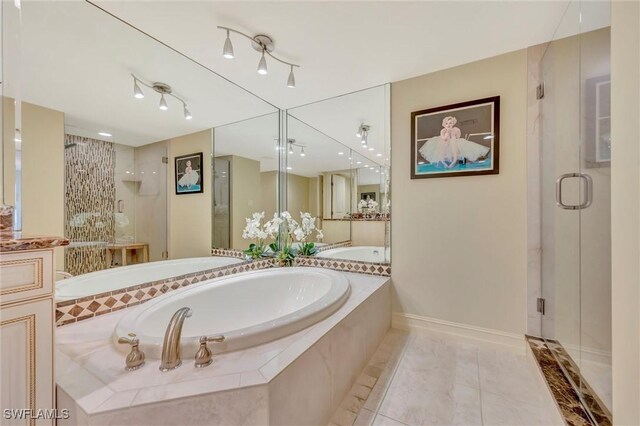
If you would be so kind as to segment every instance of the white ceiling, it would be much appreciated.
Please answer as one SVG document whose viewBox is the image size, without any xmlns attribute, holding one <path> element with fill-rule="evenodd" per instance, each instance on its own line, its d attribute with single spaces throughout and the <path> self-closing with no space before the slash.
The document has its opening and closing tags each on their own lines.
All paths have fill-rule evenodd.
<svg viewBox="0 0 640 426">
<path fill-rule="evenodd" d="M 561 0 L 553 1 L 385 1 L 374 2 L 360 1 L 303 1 L 291 2 L 269 1 L 169 1 L 95 0 L 100 6 L 281 108 L 288 108 L 362 89 L 423 74 L 545 42 L 551 39 L 569 3 Z M 230 26 L 249 34 L 267 33 L 275 40 L 276 55 L 302 66 L 297 72 L 297 89 L 286 88 L 288 68 L 271 60 L 267 77 L 256 73 L 259 56 L 244 38 L 232 37 L 236 58 L 232 60 L 223 59 L 221 53 L 225 35 L 216 25 Z M 583 31 L 594 19 L 593 28 L 605 25 L 608 20 L 608 2 L 582 1 L 589 4 L 583 10 Z M 569 28 L 566 35 L 577 32 L 578 28 Z"/>
<path fill-rule="evenodd" d="M 128 145 L 137 146 L 272 112 L 275 108 L 245 91 L 86 2 L 48 1 L 46 2 L 22 2 L 21 47 L 20 67 L 10 72 L 19 72 L 20 78 L 10 75 L 5 78 L 5 94 L 11 96 L 19 95 L 26 101 L 64 112 L 67 131 L 74 134 L 98 138 L 98 131 L 110 132 L 114 138 L 101 138 Z M 167 97 L 168 111 L 158 109 L 160 95 L 142 86 L 146 98 L 138 100 L 133 97 L 133 82 L 130 72 L 148 81 L 162 81 L 171 85 L 176 94 L 185 100 L 193 116 L 192 120 L 184 120 L 182 104 L 174 98 Z"/>
</svg>

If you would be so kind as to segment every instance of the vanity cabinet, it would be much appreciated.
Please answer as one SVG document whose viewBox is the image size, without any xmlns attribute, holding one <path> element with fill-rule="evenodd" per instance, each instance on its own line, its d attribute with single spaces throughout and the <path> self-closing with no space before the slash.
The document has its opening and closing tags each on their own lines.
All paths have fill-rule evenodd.
<svg viewBox="0 0 640 426">
<path fill-rule="evenodd" d="M 51 417 L 55 417 L 53 348 L 54 340 L 54 259 L 53 248 L 38 250 L 0 252 L 0 372 L 1 382 L 0 397 L 2 410 L 0 423 L 4 425 L 50 425 L 55 423 Z"/>
</svg>

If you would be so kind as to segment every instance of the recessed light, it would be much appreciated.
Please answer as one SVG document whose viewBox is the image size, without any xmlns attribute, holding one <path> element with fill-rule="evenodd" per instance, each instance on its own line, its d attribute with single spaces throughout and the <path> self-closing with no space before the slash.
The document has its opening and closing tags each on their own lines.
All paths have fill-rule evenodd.
<svg viewBox="0 0 640 426">
<path fill-rule="evenodd" d="M 340 151 L 342 152 L 338 152 L 338 155 L 344 155 L 344 152 Z"/>
<path fill-rule="evenodd" d="M 98 134 L 101 136 L 108 137 L 112 137 L 112 134 L 111 134 L 107 132 L 99 132 Z"/>
<path fill-rule="evenodd" d="M 357 161 L 356 164 L 362 164 L 362 162 L 361 161 Z"/>
<path fill-rule="evenodd" d="M 380 153 L 379 153 L 375 156 L 380 157 L 383 155 Z"/>
<path fill-rule="evenodd" d="M 288 170 L 292 170 L 292 167 L 291 166 L 287 166 L 286 169 Z"/>
<path fill-rule="evenodd" d="M 367 150 L 372 151 L 374 151 L 374 149 L 375 148 L 371 147 Z"/>
</svg>

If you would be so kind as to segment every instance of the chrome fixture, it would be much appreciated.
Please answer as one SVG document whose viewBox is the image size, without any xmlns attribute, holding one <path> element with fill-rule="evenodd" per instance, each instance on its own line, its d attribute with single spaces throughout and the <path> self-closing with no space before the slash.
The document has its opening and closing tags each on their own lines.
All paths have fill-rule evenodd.
<svg viewBox="0 0 640 426">
<path fill-rule="evenodd" d="M 172 317 L 167 327 L 163 343 L 161 363 L 159 367 L 161 371 L 168 371 L 176 368 L 180 366 L 182 362 L 180 356 L 180 341 L 184 320 L 192 315 L 191 309 L 187 307 L 184 307 L 177 310 Z"/>
<path fill-rule="evenodd" d="M 220 26 L 216 28 L 226 31 L 226 36 L 223 51 L 223 58 L 232 59 L 235 57 L 232 43 L 230 37 L 231 32 L 238 34 L 250 40 L 253 48 L 262 54 L 258 65 L 257 72 L 262 75 L 266 75 L 268 71 L 266 59 L 266 55 L 279 62 L 289 66 L 290 70 L 287 81 L 287 87 L 295 89 L 296 85 L 294 71 L 294 67 L 301 67 L 299 65 L 288 62 L 278 58 L 271 53 L 274 51 L 274 43 L 272 38 L 262 33 L 252 37 L 242 32 L 228 27 Z"/>
<path fill-rule="evenodd" d="M 225 336 L 220 335 L 218 336 L 209 337 L 205 336 L 201 336 L 199 340 L 200 346 L 195 356 L 195 368 L 201 368 L 206 367 L 212 363 L 212 354 L 211 350 L 207 346 L 208 342 L 225 342 Z"/>
<path fill-rule="evenodd" d="M 578 210 L 587 208 L 591 206 L 593 198 L 593 183 L 592 179 L 588 174 L 580 173 L 566 173 L 559 176 L 556 181 L 556 205 L 562 209 L 571 210 Z M 578 178 L 582 179 L 584 184 L 583 189 L 584 193 L 582 203 L 575 205 L 568 205 L 563 202 L 562 184 L 564 180 L 570 178 Z"/>
<path fill-rule="evenodd" d="M 165 95 L 173 97 L 182 103 L 183 107 L 183 112 L 185 120 L 191 120 L 193 117 L 188 109 L 185 101 L 174 93 L 172 89 L 168 84 L 160 82 L 147 83 L 142 80 L 133 74 L 130 74 L 134 80 L 134 97 L 138 99 L 144 99 L 144 94 L 139 84 L 152 89 L 161 95 L 159 105 L 159 109 L 165 111 L 170 109 L 166 100 Z"/>
<path fill-rule="evenodd" d="M 297 144 L 295 139 L 288 139 L 287 144 L 288 142 L 288 154 L 292 155 L 295 153 L 294 148 L 294 147 L 298 147 L 301 149 L 300 154 L 301 158 L 306 156 L 305 150 L 304 152 L 305 147 L 306 146 L 298 143 Z"/>
<path fill-rule="evenodd" d="M 123 337 L 119 338 L 118 341 L 119 344 L 129 344 L 131 347 L 131 352 L 127 355 L 125 363 L 125 371 L 133 371 L 138 369 L 145 364 L 145 355 L 139 348 L 139 340 L 134 333 L 128 333 L 129 338 Z"/>
<path fill-rule="evenodd" d="M 357 134 L 356 132 L 356 137 L 360 138 L 362 144 L 364 148 L 368 148 L 367 143 L 368 145 L 368 135 L 371 128 L 370 126 L 365 124 L 361 124 L 358 129 Z"/>
</svg>

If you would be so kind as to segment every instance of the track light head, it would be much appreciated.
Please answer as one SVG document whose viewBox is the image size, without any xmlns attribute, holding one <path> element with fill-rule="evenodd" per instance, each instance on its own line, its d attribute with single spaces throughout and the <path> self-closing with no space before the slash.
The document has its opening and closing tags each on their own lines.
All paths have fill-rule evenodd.
<svg viewBox="0 0 640 426">
<path fill-rule="evenodd" d="M 290 68 L 290 71 L 287 82 L 287 87 L 290 88 L 295 88 L 296 86 L 295 77 L 293 67 L 292 65 Z"/>
<path fill-rule="evenodd" d="M 230 34 L 229 30 L 227 30 L 227 34 L 223 49 L 223 57 L 227 59 L 233 59 L 234 57 L 233 45 L 230 39 Z"/>
<path fill-rule="evenodd" d="M 159 105 L 159 109 L 164 111 L 168 110 L 168 105 L 164 96 L 164 94 L 161 94 L 161 97 Z"/>
<path fill-rule="evenodd" d="M 259 63 L 257 72 L 261 75 L 265 75 L 269 72 L 267 70 L 267 66 L 264 50 L 261 57 Z"/>
<path fill-rule="evenodd" d="M 301 147 L 301 151 L 300 155 L 301 157 L 305 157 L 306 155 L 305 150 L 304 152 L 304 147 Z"/>
<path fill-rule="evenodd" d="M 138 80 L 134 77 L 134 96 L 136 99 L 140 99 L 144 98 L 144 94 L 138 84 Z"/>
<path fill-rule="evenodd" d="M 187 120 L 191 120 L 193 118 L 185 103 L 184 108 L 184 118 Z"/>
</svg>

